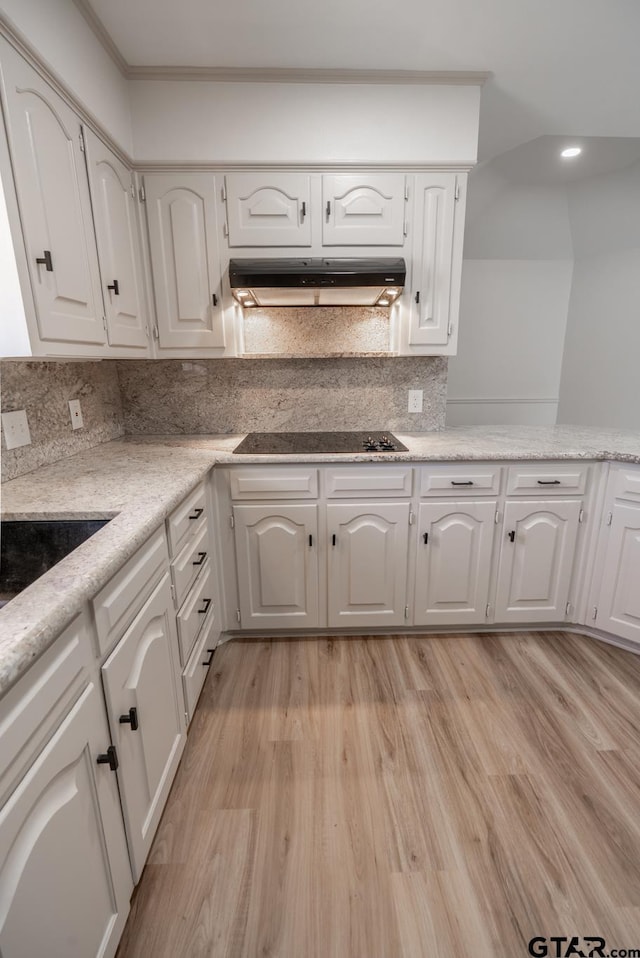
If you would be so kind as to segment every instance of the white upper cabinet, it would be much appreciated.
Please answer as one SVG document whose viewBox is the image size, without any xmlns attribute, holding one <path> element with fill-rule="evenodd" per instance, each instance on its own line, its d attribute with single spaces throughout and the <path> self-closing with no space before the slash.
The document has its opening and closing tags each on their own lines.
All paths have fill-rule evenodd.
<svg viewBox="0 0 640 958">
<path fill-rule="evenodd" d="M 144 179 L 154 288 L 156 301 L 159 347 L 188 350 L 192 355 L 200 349 L 223 349 L 226 341 L 222 304 L 221 275 L 216 208 L 216 182 L 213 174 L 184 173 L 180 174 L 147 174 Z"/>
<path fill-rule="evenodd" d="M 133 174 L 90 130 L 85 129 L 87 161 L 103 289 L 109 345 L 120 347 L 135 347 L 148 351 L 148 325 L 143 283 L 142 253 L 136 213 L 136 201 Z"/>
<path fill-rule="evenodd" d="M 445 172 L 424 174 L 416 176 L 413 237 L 413 272 L 408 333 L 409 350 L 416 347 L 449 347 L 448 352 L 455 352 L 462 260 L 462 248 L 464 220 L 464 189 L 466 176 Z"/>
<path fill-rule="evenodd" d="M 38 339 L 49 345 L 37 352 L 64 353 L 63 343 L 93 345 L 85 353 L 103 355 L 96 347 L 106 343 L 99 271 L 88 185 L 82 145 L 80 121 L 73 111 L 9 45 L 2 43 L 2 80 L 7 127 L 31 287 L 35 305 Z"/>
<path fill-rule="evenodd" d="M 404 244 L 406 227 L 405 222 L 406 187 L 404 175 L 399 173 L 375 174 L 368 173 L 351 175 L 323 175 L 322 180 L 322 196 L 323 208 L 322 243 L 326 246 L 400 246 Z"/>
<path fill-rule="evenodd" d="M 290 173 L 236 173 L 225 176 L 225 193 L 227 216 L 228 243 L 230 247 L 310 247 L 312 243 L 311 228 L 311 202 L 310 175 Z"/>
</svg>

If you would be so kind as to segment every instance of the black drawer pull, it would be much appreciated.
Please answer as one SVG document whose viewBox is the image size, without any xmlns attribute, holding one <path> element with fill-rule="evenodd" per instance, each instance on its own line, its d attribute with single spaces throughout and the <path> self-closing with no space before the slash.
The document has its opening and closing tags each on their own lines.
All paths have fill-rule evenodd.
<svg viewBox="0 0 640 958">
<path fill-rule="evenodd" d="M 470 486 L 474 485 L 474 482 L 470 480 L 468 481 L 457 481 L 451 480 L 451 485 L 454 486 Z"/>
<path fill-rule="evenodd" d="M 537 480 L 537 483 L 541 485 L 557 485 L 561 484 L 561 481 L 557 479 L 553 479 L 555 480 Z"/>
<path fill-rule="evenodd" d="M 337 539 L 336 534 L 333 534 L 332 537 L 332 546 L 336 546 L 336 543 Z"/>
<path fill-rule="evenodd" d="M 194 510 L 194 514 L 188 516 L 189 521 L 190 520 L 194 520 L 199 518 L 202 514 L 204 510 L 203 508 L 197 508 Z"/>
<path fill-rule="evenodd" d="M 424 544 L 427 545 L 428 543 L 429 533 L 427 532 L 426 531 L 423 535 Z"/>
<path fill-rule="evenodd" d="M 515 540 L 515 538 L 516 532 L 513 530 L 509 532 L 508 535 L 509 540 L 513 543 Z"/>
<path fill-rule="evenodd" d="M 217 294 L 213 293 L 212 296 L 212 302 L 214 307 L 217 307 L 218 303 L 218 299 Z"/>
<path fill-rule="evenodd" d="M 304 220 L 306 215 L 306 202 L 304 201 L 302 202 L 301 211 L 301 216 L 302 220 Z"/>
<path fill-rule="evenodd" d="M 207 649 L 208 654 L 209 652 L 209 659 L 201 663 L 205 667 L 209 667 L 212 661 L 214 654 L 215 649 Z"/>
<path fill-rule="evenodd" d="M 139 726 L 137 711 L 135 707 L 129 708 L 128 714 L 124 714 L 119 717 L 119 724 L 130 724 L 132 732 L 138 730 Z"/>
<path fill-rule="evenodd" d="M 331 202 L 327 200 L 326 207 L 326 216 L 327 220 L 329 220 L 331 213 Z"/>
<path fill-rule="evenodd" d="M 114 291 L 114 295 L 119 295 L 119 283 L 117 279 L 114 279 L 113 284 L 109 285 L 107 285 L 107 289 Z"/>
<path fill-rule="evenodd" d="M 192 564 L 195 566 L 199 566 L 203 564 L 207 556 L 207 552 L 199 552 L 197 553 L 200 558 L 198 560 L 194 560 Z"/>
<path fill-rule="evenodd" d="M 202 601 L 204 602 L 203 608 L 197 610 L 198 614 L 206 614 L 208 611 L 212 601 L 210 598 L 206 598 Z"/>
<path fill-rule="evenodd" d="M 420 291 L 417 291 L 415 295 L 415 303 L 418 304 L 420 303 Z"/>
<path fill-rule="evenodd" d="M 309 542 L 309 546 L 312 547 L 313 545 L 313 538 L 312 534 L 309 534 L 308 540 Z"/>
<path fill-rule="evenodd" d="M 45 265 L 46 271 L 53 272 L 52 258 L 50 250 L 44 250 L 43 257 L 36 258 L 36 263 L 38 264 Z"/>
<path fill-rule="evenodd" d="M 108 764 L 111 770 L 112 771 L 116 771 L 119 765 L 115 746 L 112 745 L 107 748 L 107 753 L 99 754 L 97 758 L 97 764 Z"/>
</svg>

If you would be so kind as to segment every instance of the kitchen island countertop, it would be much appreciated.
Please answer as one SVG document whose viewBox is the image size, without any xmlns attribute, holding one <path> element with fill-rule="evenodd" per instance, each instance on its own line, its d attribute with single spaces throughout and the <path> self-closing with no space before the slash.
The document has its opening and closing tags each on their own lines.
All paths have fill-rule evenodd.
<svg viewBox="0 0 640 958">
<path fill-rule="evenodd" d="M 232 451 L 243 435 L 139 436 L 108 442 L 5 483 L 2 487 L 1 514 L 3 519 L 68 519 L 111 518 L 110 522 L 0 610 L 0 695 L 7 691 L 185 497 L 215 465 L 286 462 L 416 462 L 466 460 L 608 460 L 640 463 L 640 433 L 587 427 L 555 426 L 493 426 L 489 427 L 460 427 L 432 433 L 396 434 L 409 450 L 390 454 L 360 453 L 353 454 L 233 456 Z"/>
</svg>

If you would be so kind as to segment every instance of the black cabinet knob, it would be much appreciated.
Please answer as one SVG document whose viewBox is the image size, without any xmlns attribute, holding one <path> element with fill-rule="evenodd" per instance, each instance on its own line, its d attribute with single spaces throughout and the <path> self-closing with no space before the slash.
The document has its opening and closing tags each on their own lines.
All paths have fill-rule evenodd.
<svg viewBox="0 0 640 958">
<path fill-rule="evenodd" d="M 119 765 L 115 746 L 111 745 L 108 748 L 106 753 L 98 755 L 97 760 L 97 764 L 108 764 L 112 771 L 116 771 Z"/>
<path fill-rule="evenodd" d="M 112 284 L 107 284 L 107 289 L 114 291 L 114 295 L 119 295 L 119 283 L 117 279 L 115 279 Z"/>
<path fill-rule="evenodd" d="M 48 249 L 43 251 L 43 256 L 35 259 L 37 264 L 45 265 L 46 271 L 53 272 L 52 258 L 51 253 Z"/>
<path fill-rule="evenodd" d="M 135 707 L 129 709 L 128 714 L 124 714 L 119 717 L 119 724 L 130 724 L 132 732 L 138 730 L 139 726 L 137 711 Z"/>
</svg>

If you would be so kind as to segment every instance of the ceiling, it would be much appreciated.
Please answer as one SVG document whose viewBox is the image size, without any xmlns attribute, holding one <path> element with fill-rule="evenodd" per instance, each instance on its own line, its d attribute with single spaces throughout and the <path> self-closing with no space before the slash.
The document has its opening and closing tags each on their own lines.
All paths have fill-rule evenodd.
<svg viewBox="0 0 640 958">
<path fill-rule="evenodd" d="M 291 0 L 151 0 L 76 0 L 80 6 L 89 4 L 129 66 L 180 67 L 242 67 L 438 71 L 486 70 L 492 73 L 483 90 L 480 129 L 480 160 L 486 160 L 543 135 L 559 134 L 575 137 L 640 137 L 640 57 L 637 50 L 640 33 L 640 3 L 636 0 L 394 0 L 325 0 L 314 4 Z"/>
</svg>

